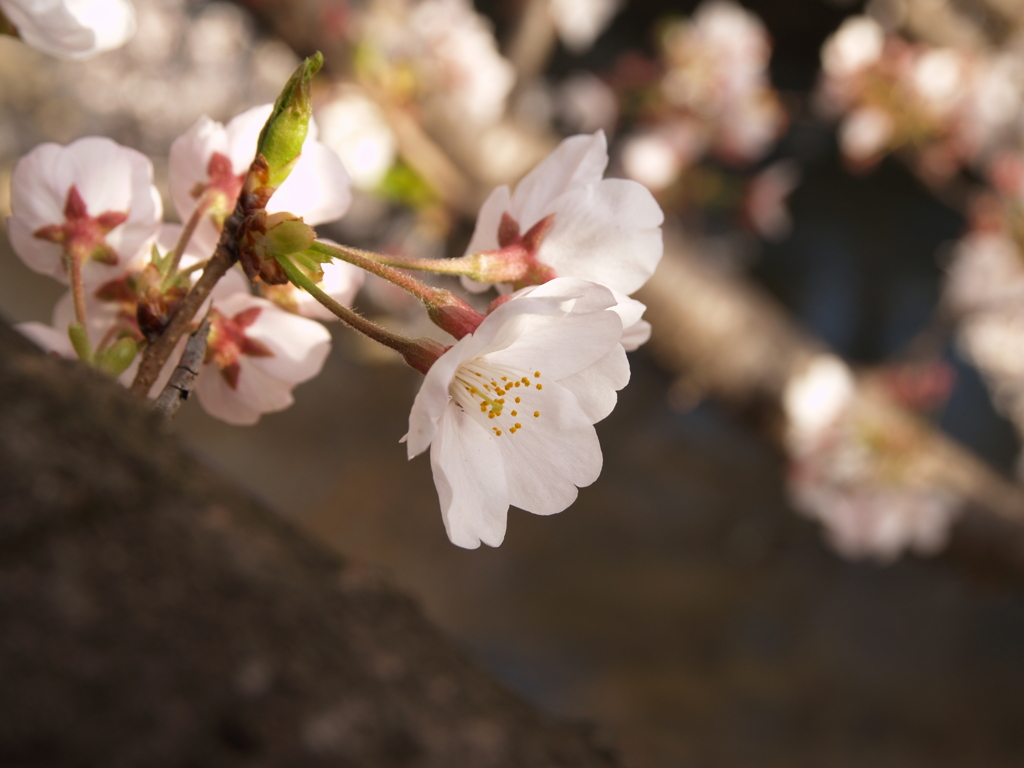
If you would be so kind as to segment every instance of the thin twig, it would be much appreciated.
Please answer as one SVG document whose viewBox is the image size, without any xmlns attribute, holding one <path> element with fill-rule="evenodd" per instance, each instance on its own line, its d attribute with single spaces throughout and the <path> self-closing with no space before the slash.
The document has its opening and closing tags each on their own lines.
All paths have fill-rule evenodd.
<svg viewBox="0 0 1024 768">
<path fill-rule="evenodd" d="M 209 314 L 208 313 L 197 330 L 192 333 L 179 362 L 163 391 L 155 401 L 153 406 L 168 422 L 172 419 L 191 392 L 205 357 L 210 326 Z"/>
</svg>

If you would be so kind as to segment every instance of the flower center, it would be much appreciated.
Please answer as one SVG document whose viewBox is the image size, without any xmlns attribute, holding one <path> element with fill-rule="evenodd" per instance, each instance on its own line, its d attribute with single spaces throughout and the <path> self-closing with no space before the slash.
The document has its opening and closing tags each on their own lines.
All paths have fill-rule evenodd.
<svg viewBox="0 0 1024 768">
<path fill-rule="evenodd" d="M 210 310 L 211 325 L 205 362 L 215 364 L 231 389 L 237 389 L 241 368 L 240 358 L 243 354 L 253 357 L 270 357 L 274 354 L 265 344 L 246 335 L 246 329 L 254 323 L 262 311 L 262 307 L 254 307 L 238 313 L 232 317 L 228 317 L 214 309 Z"/>
<path fill-rule="evenodd" d="M 64 210 L 64 223 L 45 226 L 34 232 L 34 237 L 61 245 L 66 256 L 77 260 L 81 263 L 90 258 L 108 265 L 116 264 L 119 256 L 106 241 L 106 235 L 128 219 L 128 212 L 116 211 L 107 211 L 94 216 L 89 215 L 87 206 L 76 185 L 72 184 L 68 190 Z"/>
<path fill-rule="evenodd" d="M 531 420 L 540 418 L 543 385 L 539 380 L 542 374 L 538 369 L 531 373 L 526 370 L 492 363 L 481 357 L 461 364 L 448 390 L 453 400 L 466 412 L 488 428 L 495 436 L 512 435 L 525 428 Z"/>
</svg>

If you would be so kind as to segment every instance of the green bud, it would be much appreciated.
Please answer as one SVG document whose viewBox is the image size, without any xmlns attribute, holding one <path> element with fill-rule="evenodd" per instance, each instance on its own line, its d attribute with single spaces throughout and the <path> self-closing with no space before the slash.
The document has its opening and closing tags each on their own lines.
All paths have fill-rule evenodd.
<svg viewBox="0 0 1024 768">
<path fill-rule="evenodd" d="M 77 322 L 73 322 L 69 324 L 68 331 L 69 338 L 76 353 L 80 359 L 90 364 L 93 358 L 91 346 L 84 326 Z"/>
<path fill-rule="evenodd" d="M 266 160 L 268 177 L 262 185 L 275 190 L 286 179 L 300 156 L 302 147 L 307 135 L 312 106 L 310 83 L 312 78 L 322 68 L 323 56 L 318 52 L 303 61 L 290 78 L 277 99 L 270 117 L 260 133 L 256 152 Z"/>
<path fill-rule="evenodd" d="M 316 238 L 315 230 L 298 218 L 288 213 L 276 213 L 268 216 L 266 220 L 267 231 L 263 239 L 263 244 L 266 248 L 268 253 L 274 255 L 286 255 L 306 250 L 312 245 Z"/>
<path fill-rule="evenodd" d="M 97 363 L 99 368 L 112 376 L 118 376 L 130 366 L 137 352 L 137 344 L 133 339 L 125 337 L 121 339 L 104 352 L 99 355 Z"/>
</svg>

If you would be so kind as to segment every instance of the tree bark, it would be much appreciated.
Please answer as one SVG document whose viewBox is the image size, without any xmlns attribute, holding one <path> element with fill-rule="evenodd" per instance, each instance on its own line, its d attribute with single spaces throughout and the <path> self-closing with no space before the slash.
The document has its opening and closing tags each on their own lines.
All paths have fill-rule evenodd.
<svg viewBox="0 0 1024 768">
<path fill-rule="evenodd" d="M 618 761 L 581 726 L 553 723 L 488 676 L 430 625 L 411 600 L 356 564 L 341 561 L 188 456 L 154 413 L 136 403 L 123 388 L 78 364 L 45 357 L 7 326 L 0 324 L 0 765 L 37 766 L 425 766 L 472 768 L 476 766 L 615 766 Z"/>
</svg>

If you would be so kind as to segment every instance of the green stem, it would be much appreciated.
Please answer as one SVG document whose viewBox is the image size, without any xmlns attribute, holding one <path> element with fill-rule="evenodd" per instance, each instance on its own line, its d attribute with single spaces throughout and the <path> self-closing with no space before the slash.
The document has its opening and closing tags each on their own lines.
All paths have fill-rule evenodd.
<svg viewBox="0 0 1024 768">
<path fill-rule="evenodd" d="M 161 289 L 166 289 L 176 275 L 182 256 L 197 228 L 209 210 L 213 201 L 213 194 L 209 190 L 200 197 L 195 208 L 184 225 L 171 256 L 170 264 L 161 283 Z"/>
<path fill-rule="evenodd" d="M 400 353 L 411 366 L 424 373 L 444 350 L 440 344 L 430 339 L 412 339 L 393 333 L 360 315 L 353 310 L 341 304 L 325 292 L 287 256 L 279 255 L 276 258 L 291 282 L 308 293 L 345 323 L 357 331 L 377 342 Z"/>
<path fill-rule="evenodd" d="M 439 294 L 448 292 L 430 286 L 382 261 L 387 258 L 379 254 L 347 246 L 335 245 L 316 241 L 308 250 L 320 255 L 343 260 L 393 283 L 426 303 L 437 303 L 441 300 Z"/>
</svg>

